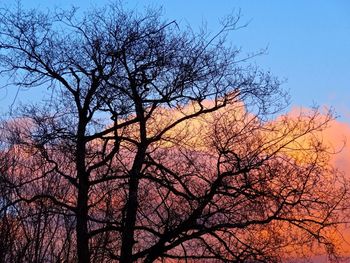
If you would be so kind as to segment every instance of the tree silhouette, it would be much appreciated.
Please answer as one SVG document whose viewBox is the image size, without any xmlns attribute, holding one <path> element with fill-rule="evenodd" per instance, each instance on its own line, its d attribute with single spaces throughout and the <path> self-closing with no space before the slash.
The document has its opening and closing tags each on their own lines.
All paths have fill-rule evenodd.
<svg viewBox="0 0 350 263">
<path fill-rule="evenodd" d="M 217 35 L 180 29 L 176 22 L 162 21 L 159 11 L 149 10 L 141 14 L 126 10 L 116 3 L 103 9 L 95 9 L 83 15 L 73 9 L 69 11 L 43 12 L 36 10 L 2 9 L 0 13 L 0 52 L 1 74 L 9 76 L 9 84 L 24 88 L 48 88 L 52 96 L 44 101 L 19 107 L 13 115 L 2 123 L 1 170 L 1 223 L 0 227 L 2 259 L 8 262 L 124 262 L 165 260 L 223 262 L 277 262 L 297 247 L 312 246 L 313 242 L 324 244 L 329 254 L 336 255 L 335 245 L 326 230 L 336 228 L 347 192 L 345 181 L 329 164 L 329 152 L 318 135 L 332 118 L 330 114 L 322 115 L 317 111 L 294 117 L 285 116 L 273 121 L 271 117 L 285 105 L 286 96 L 276 78 L 246 63 L 249 57 L 243 57 L 237 49 L 226 44 L 227 33 L 238 28 L 239 16 L 227 17 Z"/>
</svg>

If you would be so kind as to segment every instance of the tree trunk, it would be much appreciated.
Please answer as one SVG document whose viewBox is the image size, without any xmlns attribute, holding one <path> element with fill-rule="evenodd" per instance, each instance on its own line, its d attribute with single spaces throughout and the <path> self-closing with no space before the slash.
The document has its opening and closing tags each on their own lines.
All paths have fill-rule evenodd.
<svg viewBox="0 0 350 263">
<path fill-rule="evenodd" d="M 130 180 L 130 185 L 129 194 L 127 207 L 126 214 L 124 229 L 122 236 L 121 258 L 120 263 L 132 263 L 132 250 L 134 243 L 134 228 L 136 220 L 137 209 L 138 203 L 137 196 L 138 180 L 134 174 Z"/>
<path fill-rule="evenodd" d="M 89 239 L 88 232 L 88 202 L 89 180 L 85 165 L 86 148 L 85 145 L 85 128 L 86 126 L 82 120 L 78 128 L 77 138 L 76 161 L 76 166 L 78 182 L 78 192 L 76 212 L 76 227 L 77 247 L 78 263 L 90 263 Z"/>
<path fill-rule="evenodd" d="M 134 163 L 132 169 L 130 173 L 129 186 L 129 194 L 126 206 L 126 215 L 124 219 L 124 227 L 122 235 L 122 241 L 120 263 L 132 263 L 132 250 L 135 242 L 134 237 L 134 232 L 135 228 L 137 211 L 138 207 L 138 192 L 139 176 L 144 158 L 145 158 L 145 147 L 141 147 L 136 155 Z"/>
<path fill-rule="evenodd" d="M 87 204 L 88 198 L 88 190 L 87 185 L 80 183 L 78 194 L 77 207 L 77 215 L 76 213 L 77 220 L 76 229 L 77 243 L 77 247 L 78 263 L 89 263 L 90 261 L 89 245 L 88 228 L 88 208 Z"/>
</svg>

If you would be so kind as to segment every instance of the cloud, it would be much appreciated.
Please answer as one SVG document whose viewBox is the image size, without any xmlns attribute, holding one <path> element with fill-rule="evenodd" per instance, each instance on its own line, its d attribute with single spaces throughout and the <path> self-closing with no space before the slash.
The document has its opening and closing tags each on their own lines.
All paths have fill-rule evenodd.
<svg viewBox="0 0 350 263">
<path fill-rule="evenodd" d="M 334 149 L 339 152 L 333 156 L 332 161 L 334 165 L 346 174 L 349 179 L 350 177 L 350 124 L 343 122 L 333 121 L 329 129 L 325 130 L 324 134 L 324 138 L 333 145 Z"/>
<path fill-rule="evenodd" d="M 348 180 L 350 180 L 350 124 L 348 123 L 337 121 L 333 121 L 328 129 L 324 131 L 323 135 L 325 140 L 332 144 L 335 150 L 338 150 L 338 153 L 334 154 L 331 161 L 333 165 L 343 173 Z M 343 250 L 343 254 L 350 255 L 350 230 L 349 226 L 345 226 L 339 229 L 344 239 L 341 245 L 341 250 Z"/>
</svg>

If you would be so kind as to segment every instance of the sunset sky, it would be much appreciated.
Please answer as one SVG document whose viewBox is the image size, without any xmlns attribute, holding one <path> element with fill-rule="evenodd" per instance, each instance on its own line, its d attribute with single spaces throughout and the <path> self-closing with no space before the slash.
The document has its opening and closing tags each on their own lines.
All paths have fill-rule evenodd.
<svg viewBox="0 0 350 263">
<path fill-rule="evenodd" d="M 339 120 L 350 124 L 350 86 L 349 82 L 350 60 L 350 2 L 346 0 L 336 0 L 332 1 L 320 0 L 305 1 L 301 0 L 291 1 L 228 0 L 212 1 L 207 0 L 197 1 L 180 0 L 174 1 L 156 0 L 123 1 L 129 8 L 143 10 L 145 6 L 157 7 L 163 6 L 164 17 L 169 20 L 175 20 L 182 26 L 189 25 L 195 29 L 205 22 L 209 31 L 215 33 L 219 28 L 219 20 L 226 15 L 241 10 L 242 17 L 241 24 L 250 23 L 247 27 L 231 33 L 228 40 L 235 45 L 242 47 L 243 54 L 257 51 L 264 48 L 268 49 L 267 54 L 256 58 L 252 62 L 265 69 L 270 71 L 280 78 L 287 81 L 283 87 L 291 92 L 291 105 L 307 107 L 314 105 L 322 105 L 334 107 L 339 116 Z M 92 5 L 101 6 L 111 1 L 105 0 L 94 1 L 70 0 L 29 1 L 25 0 L 21 3 L 26 7 L 38 7 L 43 8 L 79 6 L 82 11 Z M 15 92 L 0 90 L 1 110 L 5 110 L 14 97 Z M 28 98 L 28 92 L 24 92 L 23 97 Z M 1 0 L 0 3 L 6 3 Z"/>
<path fill-rule="evenodd" d="M 342 133 L 332 136 L 332 140 L 343 140 L 345 136 L 350 136 L 350 15 L 350 2 L 346 0 L 327 1 L 323 0 L 269 1 L 249 0 L 192 1 L 180 0 L 175 1 L 157 0 L 129 0 L 124 2 L 128 8 L 142 11 L 147 6 L 156 8 L 163 7 L 164 18 L 177 21 L 180 26 L 190 25 L 195 31 L 205 22 L 209 32 L 216 33 L 220 27 L 219 21 L 227 14 L 241 12 L 241 25 L 248 23 L 248 26 L 237 31 L 231 32 L 228 40 L 235 45 L 242 48 L 242 54 L 247 54 L 267 48 L 266 55 L 259 56 L 252 59 L 251 63 L 271 72 L 285 82 L 282 86 L 291 94 L 291 101 L 290 108 L 306 108 L 315 105 L 335 108 L 338 118 L 334 126 L 339 126 Z M 107 0 L 94 1 L 68 0 L 27 1 L 22 1 L 24 7 L 45 9 L 57 7 L 68 8 L 73 5 L 85 10 L 92 6 L 102 6 L 111 2 Z M 9 87 L 0 91 L 0 112 L 7 111 L 9 106 L 13 103 L 16 96 L 16 90 Z M 35 91 L 20 91 L 15 102 L 33 100 L 38 97 Z M 0 4 L 6 2 L 0 0 Z"/>
<path fill-rule="evenodd" d="M 219 20 L 227 14 L 241 12 L 241 25 L 248 23 L 248 26 L 229 34 L 229 41 L 235 45 L 242 48 L 242 54 L 247 54 L 267 48 L 266 55 L 255 57 L 251 62 L 270 72 L 286 82 L 282 85 L 289 91 L 291 96 L 291 107 L 309 107 L 315 105 L 333 107 L 338 115 L 338 121 L 343 122 L 345 126 L 350 125 L 350 83 L 349 79 L 350 67 L 350 2 L 345 0 L 325 1 L 327 0 L 295 1 L 260 1 L 256 0 L 244 1 L 240 0 L 202 1 L 192 1 L 180 0 L 174 1 L 154 0 L 123 1 L 128 8 L 142 10 L 147 6 L 158 8 L 162 6 L 165 19 L 176 20 L 180 26 L 190 25 L 195 31 L 205 22 L 209 32 L 216 33 L 220 27 Z M 24 0 L 22 4 L 26 7 L 35 8 L 50 8 L 57 7 L 68 8 L 73 5 L 83 10 L 93 6 L 101 6 L 108 4 L 108 0 L 93 1 L 69 0 L 28 1 Z M 1 112 L 7 111 L 8 107 L 13 103 L 16 92 L 13 88 L 0 89 L 0 108 Z M 31 91 L 20 91 L 15 102 L 34 99 Z"/>
<path fill-rule="evenodd" d="M 242 48 L 242 54 L 247 54 L 267 48 L 267 54 L 253 58 L 250 62 L 270 71 L 276 76 L 285 81 L 283 87 L 288 90 L 291 96 L 290 108 L 309 107 L 316 105 L 334 108 L 338 116 L 338 121 L 344 132 L 344 136 L 337 135 L 336 140 L 343 138 L 350 129 L 350 18 L 350 2 L 346 0 L 336 0 L 332 1 L 320 0 L 266 1 L 252 0 L 248 1 L 238 0 L 229 0 L 211 1 L 207 0 L 197 1 L 179 0 L 175 1 L 157 0 L 132 0 L 122 2 L 129 8 L 142 11 L 146 6 L 157 8 L 163 7 L 164 18 L 177 21 L 180 26 L 190 25 L 195 31 L 205 22 L 209 32 L 216 33 L 220 27 L 219 20 L 227 14 L 241 12 L 241 25 L 248 23 L 248 26 L 237 31 L 231 32 L 228 40 L 235 45 Z M 74 5 L 84 10 L 92 6 L 102 6 L 111 2 L 107 0 L 94 1 L 68 0 L 27 1 L 25 0 L 21 2 L 25 7 L 36 8 L 51 8 L 55 7 L 68 8 Z M 9 106 L 13 103 L 16 92 L 14 88 L 0 89 L 0 112 L 7 111 Z M 35 91 L 20 91 L 15 102 L 33 100 Z"/>
<path fill-rule="evenodd" d="M 317 106 L 334 109 L 337 117 L 329 129 L 324 132 L 324 140 L 331 143 L 334 147 L 334 151 L 342 150 L 339 154 L 335 155 L 332 162 L 350 178 L 350 14 L 350 1 L 346 0 L 290 0 L 286 1 L 274 0 L 265 1 L 257 0 L 172 0 L 131 0 L 122 2 L 128 8 L 143 11 L 147 6 L 155 8 L 163 7 L 163 18 L 169 21 L 176 20 L 180 27 L 191 26 L 195 31 L 205 24 L 209 32 L 213 35 L 220 30 L 220 21 L 225 15 L 241 13 L 240 23 L 243 27 L 229 34 L 228 42 L 242 49 L 242 56 L 251 54 L 266 49 L 266 54 L 251 58 L 250 63 L 256 65 L 266 71 L 270 71 L 283 82 L 284 89 L 289 91 L 290 97 L 290 104 L 284 113 L 293 114 L 301 109 L 307 112 L 312 106 Z M 16 87 L 6 86 L 5 79 L 0 78 L 0 113 L 2 117 L 12 106 L 41 99 L 42 89 L 17 90 Z M 24 8 L 37 8 L 44 9 L 78 7 L 83 11 L 91 7 L 99 7 L 108 4 L 112 0 L 59 0 L 21 0 Z M 6 1 L 0 0 L 0 6 L 9 5 Z M 346 237 L 350 242 L 350 234 Z"/>
</svg>

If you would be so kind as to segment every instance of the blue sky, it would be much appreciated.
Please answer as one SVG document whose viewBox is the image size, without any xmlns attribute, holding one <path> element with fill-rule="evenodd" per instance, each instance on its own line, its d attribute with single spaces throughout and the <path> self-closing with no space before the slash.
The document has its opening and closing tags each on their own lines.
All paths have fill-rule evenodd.
<svg viewBox="0 0 350 263">
<path fill-rule="evenodd" d="M 314 104 L 334 107 L 340 116 L 340 120 L 350 123 L 350 1 L 344 0 L 335 0 L 331 1 L 323 0 L 291 0 L 285 1 L 271 0 L 267 1 L 251 0 L 222 0 L 218 1 L 200 0 L 176 0 L 171 1 L 161 0 L 132 0 L 122 2 L 128 7 L 143 10 L 145 6 L 163 7 L 165 19 L 175 20 L 182 25 L 191 25 L 194 29 L 198 28 L 205 20 L 208 28 L 213 33 L 219 29 L 219 19 L 230 13 L 241 10 L 242 18 L 242 24 L 249 22 L 247 27 L 231 33 L 228 40 L 233 44 L 242 47 L 243 53 L 250 53 L 268 46 L 268 54 L 255 58 L 252 62 L 271 72 L 282 79 L 288 80 L 283 86 L 290 91 L 292 106 L 299 106 L 308 107 Z M 27 7 L 67 7 L 74 5 L 85 9 L 92 5 L 101 6 L 109 2 L 104 0 L 97 1 L 49 0 L 45 1 L 23 0 L 22 4 Z M 4 90 L 0 90 L 0 102 L 2 111 L 13 99 L 14 93 L 9 91 L 6 95 Z M 29 91 L 19 93 L 18 101 L 28 97 Z M 0 0 L 1 4 L 6 2 Z"/>
</svg>

